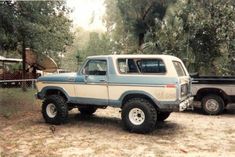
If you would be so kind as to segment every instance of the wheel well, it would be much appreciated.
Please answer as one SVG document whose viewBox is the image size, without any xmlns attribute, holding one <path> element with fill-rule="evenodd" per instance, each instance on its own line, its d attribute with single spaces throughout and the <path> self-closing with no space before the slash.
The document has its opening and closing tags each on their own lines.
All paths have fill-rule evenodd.
<svg viewBox="0 0 235 157">
<path fill-rule="evenodd" d="M 66 100 L 67 101 L 68 100 L 66 95 L 61 91 L 57 89 L 49 89 L 51 90 L 47 90 L 45 94 L 45 97 L 47 97 L 51 95 L 59 95 L 63 97 L 65 101 Z"/>
<path fill-rule="evenodd" d="M 124 104 L 129 100 L 133 98 L 142 98 L 148 100 L 154 107 L 158 112 L 159 109 L 157 105 L 149 96 L 142 94 L 129 94 L 125 96 L 122 101 L 122 108 Z"/>
<path fill-rule="evenodd" d="M 228 101 L 228 97 L 224 91 L 220 89 L 214 88 L 203 88 L 205 89 L 200 89 L 197 93 L 194 99 L 197 101 L 201 101 L 203 98 L 204 97 L 208 95 L 216 95 L 221 97 L 225 103 L 226 104 L 227 104 L 229 100 Z"/>
</svg>

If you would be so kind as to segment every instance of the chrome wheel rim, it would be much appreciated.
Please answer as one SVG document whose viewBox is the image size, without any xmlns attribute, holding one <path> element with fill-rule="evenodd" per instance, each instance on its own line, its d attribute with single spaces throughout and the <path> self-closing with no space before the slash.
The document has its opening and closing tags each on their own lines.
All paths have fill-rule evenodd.
<svg viewBox="0 0 235 157">
<path fill-rule="evenodd" d="M 56 106 L 53 104 L 51 103 L 47 105 L 46 110 L 47 115 L 51 118 L 54 118 L 57 114 Z"/>
<path fill-rule="evenodd" d="M 145 120 L 145 115 L 143 111 L 141 109 L 137 108 L 134 108 L 130 110 L 129 115 L 129 119 L 132 124 L 137 125 L 141 125 Z"/>
<path fill-rule="evenodd" d="M 207 110 L 214 112 L 218 110 L 219 108 L 219 104 L 216 100 L 212 99 L 211 99 L 207 100 L 207 101 L 205 105 Z"/>
</svg>

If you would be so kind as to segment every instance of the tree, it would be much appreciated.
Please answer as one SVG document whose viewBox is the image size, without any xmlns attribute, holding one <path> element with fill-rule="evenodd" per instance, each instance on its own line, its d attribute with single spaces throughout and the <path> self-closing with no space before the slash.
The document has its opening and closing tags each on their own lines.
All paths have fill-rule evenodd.
<svg viewBox="0 0 235 157">
<path fill-rule="evenodd" d="M 235 32 L 235 25 L 234 2 L 229 0 L 225 2 L 217 0 L 207 1 L 188 0 L 190 1 L 177 0 L 179 1 L 167 9 L 173 11 L 171 14 L 167 13 L 163 21 L 162 26 L 160 30 L 156 32 L 158 38 L 155 42 L 157 46 L 157 48 L 162 50 L 169 54 L 175 55 L 185 60 L 186 64 L 191 71 L 196 71 L 202 74 L 225 75 L 232 74 L 231 66 L 232 62 L 232 58 L 234 58 L 234 48 L 232 44 L 235 38 L 234 34 Z"/>
<path fill-rule="evenodd" d="M 235 8 L 233 0 L 227 0 L 226 2 L 217 0 L 207 1 L 199 1 L 193 0 L 195 1 L 190 1 L 187 8 L 190 12 L 188 17 L 189 17 L 188 21 L 186 25 L 187 25 L 190 31 L 189 44 L 195 57 L 195 63 L 198 65 L 196 70 L 201 72 L 205 74 L 222 75 L 227 75 L 231 73 L 231 69 L 229 69 L 229 65 L 231 62 L 231 55 L 233 50 L 231 48 L 232 41 L 235 39 L 235 13 L 234 15 Z"/>
<path fill-rule="evenodd" d="M 140 0 L 117 0 L 119 1 L 111 0 L 105 0 L 106 8 L 106 13 L 105 20 L 106 26 L 108 29 L 108 33 L 111 30 L 115 32 L 111 37 L 119 44 L 119 48 L 121 47 L 125 51 L 130 53 L 132 52 L 136 52 L 136 48 L 142 51 L 142 47 L 144 43 L 146 33 L 152 34 L 154 38 L 154 33 L 156 28 L 155 26 L 157 22 L 162 20 L 165 14 L 166 6 L 167 8 L 168 1 L 160 0 L 148 0 L 144 1 Z"/>
<path fill-rule="evenodd" d="M 124 22 L 124 27 L 127 32 L 129 31 L 135 35 L 138 39 L 138 46 L 141 51 L 142 47 L 141 47 L 144 43 L 145 34 L 148 32 L 153 33 L 151 32 L 155 32 L 155 30 L 157 22 L 162 20 L 165 14 L 168 3 L 167 1 L 161 0 L 148 0 L 144 1 L 140 0 L 118 0 L 118 1 L 117 5 L 120 10 L 121 15 Z"/>
<path fill-rule="evenodd" d="M 22 55 L 23 63 L 23 80 L 25 77 L 25 51 L 27 47 L 31 48 L 34 51 L 40 53 L 45 53 L 52 56 L 58 56 L 57 53 L 65 51 L 65 46 L 72 43 L 72 35 L 70 31 L 71 21 L 67 17 L 67 15 L 70 11 L 66 6 L 64 1 L 11 1 L 7 2 L 1 2 L 1 8 L 8 11 L 10 14 L 10 18 L 2 18 L 3 22 L 8 21 L 13 28 L 11 29 L 14 31 L 8 31 L 10 41 L 6 44 L 13 45 L 12 48 L 16 49 L 17 45 Z M 13 38 L 9 35 L 13 35 L 14 34 L 15 38 Z"/>
<path fill-rule="evenodd" d="M 74 37 L 74 41 L 72 45 L 68 46 L 67 51 L 67 52 L 64 56 L 62 60 L 61 68 L 63 68 L 72 71 L 77 71 L 81 63 L 85 57 L 85 54 L 82 54 L 83 49 L 86 47 L 89 40 L 89 32 L 80 27 L 78 27 L 73 31 Z"/>
<path fill-rule="evenodd" d="M 89 32 L 89 39 L 87 43 L 84 48 L 81 49 L 78 54 L 80 57 L 81 58 L 86 58 L 87 56 L 98 55 L 105 55 L 112 54 L 113 52 L 113 48 L 114 42 L 110 40 L 109 35 L 108 37 L 107 33 Z"/>
<path fill-rule="evenodd" d="M 15 50 L 16 48 L 17 43 L 17 39 L 15 35 L 15 27 L 13 23 L 15 18 L 14 15 L 14 11 L 13 4 L 9 1 L 1 1 L 0 4 L 0 51 L 9 50 Z"/>
<path fill-rule="evenodd" d="M 118 6 L 118 1 L 116 0 L 105 0 L 104 5 L 105 3 L 106 9 L 106 13 L 103 19 L 104 22 L 107 29 L 106 32 L 107 32 L 107 36 L 109 36 L 110 40 L 114 41 L 113 50 L 116 53 L 120 54 L 127 53 L 131 53 L 136 52 L 136 50 L 138 47 L 137 43 L 136 45 L 136 40 L 134 34 L 129 31 L 125 29 L 124 22 L 123 18 L 122 18 L 120 10 Z"/>
<path fill-rule="evenodd" d="M 63 60 L 63 68 L 73 71 L 77 71 L 87 56 L 98 55 L 103 55 L 112 54 L 115 50 L 115 42 L 111 40 L 109 34 L 105 32 L 90 32 L 85 30 L 81 28 L 77 28 L 75 32 L 74 31 L 75 37 L 75 39 L 73 45 L 69 47 L 69 53 L 66 54 Z"/>
</svg>

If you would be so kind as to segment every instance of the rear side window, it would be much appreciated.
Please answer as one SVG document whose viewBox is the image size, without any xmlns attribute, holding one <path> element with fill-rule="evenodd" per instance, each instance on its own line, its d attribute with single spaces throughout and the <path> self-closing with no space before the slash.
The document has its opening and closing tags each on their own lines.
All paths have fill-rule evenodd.
<svg viewBox="0 0 235 157">
<path fill-rule="evenodd" d="M 174 66 L 179 77 L 180 76 L 186 76 L 186 73 L 181 63 L 177 61 L 173 61 Z"/>
<path fill-rule="evenodd" d="M 164 73 L 166 72 L 166 68 L 164 62 L 160 59 L 118 59 L 118 64 L 119 72 L 124 74 L 137 73 L 142 73 L 146 74 L 153 73 Z"/>
<path fill-rule="evenodd" d="M 136 73 L 140 72 L 138 70 L 138 68 L 135 61 L 133 60 L 135 59 L 118 59 L 118 64 L 119 72 L 122 73 Z"/>
<path fill-rule="evenodd" d="M 139 68 L 141 73 L 165 73 L 166 71 L 165 65 L 162 60 L 158 59 L 144 59 L 137 61 L 137 64 Z"/>
</svg>

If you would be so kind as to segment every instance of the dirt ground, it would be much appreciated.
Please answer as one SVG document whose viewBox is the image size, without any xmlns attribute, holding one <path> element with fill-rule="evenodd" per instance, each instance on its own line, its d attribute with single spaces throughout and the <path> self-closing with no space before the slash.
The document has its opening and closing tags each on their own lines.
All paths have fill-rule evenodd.
<svg viewBox="0 0 235 157">
<path fill-rule="evenodd" d="M 76 110 L 72 110 L 68 123 L 64 125 L 56 126 L 45 124 L 39 109 L 35 109 L 31 112 L 17 113 L 19 114 L 9 117 L 0 117 L 0 157 L 9 156 L 44 156 L 48 157 L 59 156 L 89 156 L 114 157 L 125 156 L 130 157 L 143 156 L 150 157 L 161 156 L 194 157 L 199 156 L 204 157 L 209 156 L 216 157 L 214 156 L 235 157 L 235 110 L 228 110 L 225 114 L 218 116 L 207 116 L 197 112 L 193 112 L 173 113 L 164 123 L 159 123 L 154 132 L 148 135 L 129 133 L 122 129 L 122 125 L 120 117 L 119 109 L 108 108 L 105 110 L 99 109 L 93 117 L 82 117 Z"/>
</svg>

